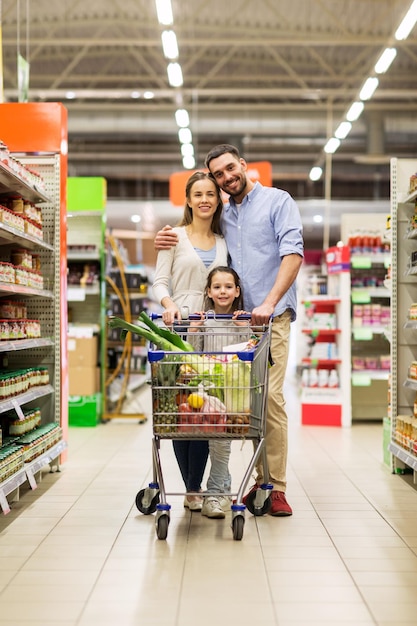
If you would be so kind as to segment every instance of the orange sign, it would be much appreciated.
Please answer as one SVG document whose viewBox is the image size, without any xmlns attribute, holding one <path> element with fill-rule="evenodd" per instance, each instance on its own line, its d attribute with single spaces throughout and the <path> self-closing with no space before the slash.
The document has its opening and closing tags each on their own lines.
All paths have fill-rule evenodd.
<svg viewBox="0 0 417 626">
<path fill-rule="evenodd" d="M 169 182 L 169 198 L 171 203 L 175 206 L 180 207 L 184 207 L 185 201 L 185 190 L 187 182 L 191 175 L 196 171 L 209 171 L 206 169 L 201 170 L 188 170 L 171 174 Z M 247 172 L 249 177 L 253 182 L 258 181 L 265 186 L 272 186 L 272 166 L 270 162 L 267 161 L 247 163 Z M 227 201 L 228 196 L 224 194 L 224 200 Z"/>
</svg>

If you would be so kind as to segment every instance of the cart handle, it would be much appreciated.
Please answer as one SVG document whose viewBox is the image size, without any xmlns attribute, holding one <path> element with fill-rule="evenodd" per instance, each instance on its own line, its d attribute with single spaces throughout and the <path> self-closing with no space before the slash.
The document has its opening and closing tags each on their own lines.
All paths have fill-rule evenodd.
<svg viewBox="0 0 417 626">
<path fill-rule="evenodd" d="M 217 314 L 213 311 L 208 311 L 204 313 L 205 320 L 206 319 L 226 320 L 230 320 L 233 318 L 233 314 Z M 202 319 L 201 318 L 200 314 L 190 314 L 184 310 L 189 308 L 187 307 L 182 307 L 181 312 L 183 321 L 189 320 L 193 321 Z M 251 320 L 251 314 L 247 313 L 238 315 L 235 319 L 240 320 Z M 151 313 L 151 319 L 153 320 L 162 318 L 162 314 L 158 313 Z"/>
</svg>

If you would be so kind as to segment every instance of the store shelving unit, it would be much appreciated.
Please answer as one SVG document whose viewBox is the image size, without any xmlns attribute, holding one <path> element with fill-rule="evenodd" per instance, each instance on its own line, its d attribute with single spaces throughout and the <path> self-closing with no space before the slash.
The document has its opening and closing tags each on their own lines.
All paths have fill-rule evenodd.
<svg viewBox="0 0 417 626">
<path fill-rule="evenodd" d="M 120 339 L 120 330 L 108 328 L 106 334 L 106 360 L 104 390 L 104 400 L 103 421 L 119 418 L 134 418 L 142 422 L 147 421 L 141 407 L 135 400 L 135 393 L 148 379 L 146 368 L 147 360 L 147 346 L 143 339 L 129 333 L 124 341 Z M 128 272 L 125 263 L 120 254 L 117 240 L 109 234 L 107 240 L 108 265 L 106 273 L 107 291 L 107 306 L 109 313 L 123 318 L 128 322 L 132 322 L 142 309 L 146 309 L 147 297 L 147 284 L 140 279 L 137 273 Z"/>
<path fill-rule="evenodd" d="M 66 131 L 66 111 L 61 104 L 0 104 L 0 136 L 14 157 L 26 168 L 35 171 L 42 176 L 45 186 L 40 189 L 12 171 L 7 164 L 0 164 L 0 192 L 2 199 L 15 194 L 40 207 L 42 218 L 42 237 L 30 235 L 5 223 L 0 223 L 0 259 L 6 262 L 16 247 L 28 250 L 39 259 L 44 288 L 38 289 L 19 284 L 0 282 L 0 299 L 24 302 L 28 319 L 36 319 L 40 322 L 41 336 L 34 338 L 0 340 L 0 375 L 9 376 L 22 370 L 43 371 L 48 379 L 41 381 L 38 376 L 34 385 L 27 388 L 16 387 L 13 395 L 0 400 L 0 420 L 3 426 L 3 447 L 13 448 L 14 462 L 3 463 L 0 484 L 0 506 L 4 514 L 10 511 L 10 502 L 19 498 L 19 488 L 27 481 L 33 490 L 41 478 L 41 469 L 48 464 L 59 468 L 59 462 L 65 458 L 67 427 L 66 344 L 63 340 L 66 330 L 65 265 L 61 262 L 66 253 L 65 204 L 66 186 L 66 155 L 61 152 Z M 21 422 L 25 419 L 25 412 L 36 408 L 40 411 L 41 421 L 37 428 L 27 433 L 25 441 L 14 436 L 6 438 L 9 420 Z M 26 448 L 29 439 L 31 452 Z"/>
<path fill-rule="evenodd" d="M 68 226 L 67 237 L 69 337 L 87 337 L 96 336 L 98 346 L 96 363 L 92 367 L 100 367 L 100 375 L 96 377 L 99 382 L 99 387 L 89 388 L 87 378 L 83 381 L 77 372 L 69 371 L 70 386 L 69 407 L 69 424 L 77 426 L 95 426 L 103 413 L 102 389 L 104 385 L 106 303 L 105 276 L 105 237 L 106 215 L 105 208 L 107 196 L 105 179 L 98 177 L 69 177 L 68 182 Z"/>
<path fill-rule="evenodd" d="M 417 324 L 408 318 L 411 305 L 417 301 L 417 273 L 411 257 L 417 250 L 417 241 L 410 227 L 410 221 L 415 212 L 415 206 L 417 199 L 417 191 L 409 192 L 410 177 L 417 171 L 417 161 L 413 159 L 391 159 L 391 220 L 392 242 L 392 265 L 391 332 L 392 336 L 391 371 L 391 438 L 389 449 L 393 456 L 393 470 L 398 471 L 412 468 L 414 475 L 414 482 L 416 482 L 417 460 L 417 452 L 412 440 L 404 438 L 399 429 L 400 416 L 405 416 L 413 420 L 413 407 L 417 392 L 417 380 L 410 377 L 410 364 L 417 359 Z"/>
<path fill-rule="evenodd" d="M 385 316 L 381 316 L 381 310 L 387 312 L 390 305 L 390 291 L 386 285 L 385 278 L 388 268 L 391 263 L 391 253 L 387 252 L 355 253 L 351 255 L 351 280 L 352 334 L 351 350 L 352 356 L 352 419 L 374 419 L 381 420 L 387 415 L 388 397 L 388 382 L 390 371 L 390 344 L 388 336 L 389 320 Z M 355 309 L 359 308 L 365 311 L 363 318 L 355 316 Z M 358 280 L 362 285 L 356 286 Z"/>
<path fill-rule="evenodd" d="M 301 398 L 301 423 L 305 425 L 351 426 L 350 373 L 350 363 L 346 355 L 350 355 L 350 312 L 348 300 L 342 297 L 343 293 L 348 289 L 349 280 L 348 266 L 341 271 L 331 271 L 327 278 L 327 295 L 313 295 L 302 301 L 305 311 L 302 333 L 308 335 L 315 344 L 310 356 L 306 356 L 301 359 L 302 367 L 307 369 L 311 376 L 311 370 L 318 371 L 318 383 L 313 387 L 309 384 L 302 385 Z M 335 370 L 339 386 L 320 385 L 320 370 L 325 372 Z M 323 354 L 322 346 L 330 346 L 334 351 L 328 359 Z M 320 318 L 325 319 L 330 315 L 329 327 L 325 328 L 326 322 L 320 322 Z M 316 346 L 321 356 L 315 357 L 313 351 Z M 311 316 L 312 310 L 317 315 Z M 334 316 L 335 322 L 331 321 Z"/>
</svg>

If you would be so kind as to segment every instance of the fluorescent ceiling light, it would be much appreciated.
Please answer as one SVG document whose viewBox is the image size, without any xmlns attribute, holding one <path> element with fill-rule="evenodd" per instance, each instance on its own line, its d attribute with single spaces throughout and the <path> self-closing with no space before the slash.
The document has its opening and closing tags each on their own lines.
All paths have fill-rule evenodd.
<svg viewBox="0 0 417 626">
<path fill-rule="evenodd" d="M 396 56 L 397 52 L 396 48 L 386 48 L 380 57 L 375 65 L 374 69 L 376 73 L 380 74 L 386 72 L 390 66 Z"/>
<path fill-rule="evenodd" d="M 403 40 L 407 38 L 414 26 L 417 20 L 417 0 L 414 0 L 411 5 L 407 13 L 395 33 L 395 38 L 398 40 Z"/>
<path fill-rule="evenodd" d="M 136 214 L 135 214 L 130 217 L 132 218 L 130 218 L 133 223 L 139 223 L 141 220 L 141 216 Z"/>
<path fill-rule="evenodd" d="M 183 143 L 181 146 L 181 153 L 183 157 L 190 156 L 194 156 L 194 149 L 193 144 L 189 143 Z"/>
<path fill-rule="evenodd" d="M 75 99 L 76 97 L 76 93 L 72 91 L 67 91 L 65 95 L 66 99 Z"/>
<path fill-rule="evenodd" d="M 321 177 L 323 173 L 323 172 L 322 168 L 318 166 L 314 166 L 311 170 L 309 174 L 309 178 L 313 181 L 318 181 Z"/>
<path fill-rule="evenodd" d="M 335 137 L 339 139 L 344 139 L 349 133 L 352 127 L 351 123 L 347 121 L 344 121 L 339 125 L 335 132 Z"/>
<path fill-rule="evenodd" d="M 188 144 L 192 143 L 192 134 L 190 129 L 188 128 L 182 128 L 178 131 L 178 135 L 180 143 L 184 144 Z"/>
<path fill-rule="evenodd" d="M 329 154 L 332 154 L 337 150 L 341 143 L 339 139 L 335 137 L 333 137 L 329 139 L 324 147 L 324 151 Z"/>
<path fill-rule="evenodd" d="M 144 99 L 153 99 L 155 94 L 151 91 L 145 91 L 143 95 Z"/>
<path fill-rule="evenodd" d="M 313 222 L 316 223 L 322 223 L 323 221 L 323 216 L 319 214 L 317 214 L 313 216 Z"/>
<path fill-rule="evenodd" d="M 183 82 L 183 78 L 182 71 L 181 67 L 179 63 L 169 63 L 167 67 L 168 78 L 169 82 L 172 87 L 178 87 L 182 86 Z"/>
<path fill-rule="evenodd" d="M 164 54 L 166 58 L 171 59 L 175 59 L 179 57 L 179 53 L 176 35 L 174 31 L 170 30 L 171 31 L 163 31 L 161 36 L 163 49 Z"/>
<path fill-rule="evenodd" d="M 185 127 L 189 126 L 190 121 L 188 111 L 185 109 L 178 109 L 175 113 L 175 117 L 177 125 L 180 127 Z"/>
<path fill-rule="evenodd" d="M 173 24 L 173 15 L 172 11 L 171 0 L 155 0 L 156 7 L 158 20 L 160 24 L 169 25 Z"/>
<path fill-rule="evenodd" d="M 365 82 L 360 92 L 359 97 L 362 100 L 368 100 L 371 98 L 379 83 L 379 82 L 378 78 L 374 77 L 369 77 Z"/>
<path fill-rule="evenodd" d="M 346 115 L 346 119 L 350 122 L 356 121 L 358 119 L 362 112 L 364 108 L 364 104 L 363 102 L 355 101 L 351 106 L 348 111 Z"/>
<path fill-rule="evenodd" d="M 193 156 L 187 156 L 183 157 L 183 165 L 185 169 L 191 169 L 195 168 L 195 160 Z"/>
</svg>

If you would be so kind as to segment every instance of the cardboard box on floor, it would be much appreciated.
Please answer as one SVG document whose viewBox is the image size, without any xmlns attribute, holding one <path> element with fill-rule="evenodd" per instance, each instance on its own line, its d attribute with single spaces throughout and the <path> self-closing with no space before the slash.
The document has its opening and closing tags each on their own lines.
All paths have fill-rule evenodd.
<svg viewBox="0 0 417 626">
<path fill-rule="evenodd" d="M 69 376 L 69 396 L 89 396 L 95 394 L 99 391 L 99 370 L 96 366 L 78 367 L 74 367 L 70 366 L 68 374 Z"/>
<path fill-rule="evenodd" d="M 68 336 L 67 342 L 68 352 L 68 360 L 69 368 L 84 368 L 89 367 L 93 368 L 97 366 L 98 352 L 98 337 L 95 335 L 90 337 L 78 337 Z"/>
</svg>

